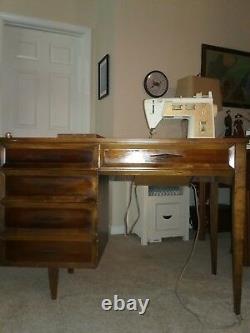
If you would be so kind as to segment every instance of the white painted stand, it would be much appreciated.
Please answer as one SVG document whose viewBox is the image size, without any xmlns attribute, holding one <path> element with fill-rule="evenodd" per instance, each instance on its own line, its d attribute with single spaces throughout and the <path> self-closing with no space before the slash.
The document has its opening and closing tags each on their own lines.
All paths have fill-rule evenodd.
<svg viewBox="0 0 250 333">
<path fill-rule="evenodd" d="M 184 241 L 189 239 L 189 215 L 190 191 L 188 186 L 153 187 L 151 186 L 138 186 L 137 188 L 139 205 L 140 205 L 140 218 L 132 231 L 141 238 L 141 244 L 146 245 L 150 242 L 160 242 L 162 238 L 173 237 L 182 237 Z M 128 215 L 128 221 L 131 226 L 137 215 L 134 195 L 133 197 L 133 203 Z"/>
</svg>

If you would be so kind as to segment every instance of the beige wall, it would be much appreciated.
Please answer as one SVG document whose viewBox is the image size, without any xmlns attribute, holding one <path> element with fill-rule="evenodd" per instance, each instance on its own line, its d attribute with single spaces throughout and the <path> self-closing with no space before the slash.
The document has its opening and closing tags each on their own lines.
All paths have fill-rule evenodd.
<svg viewBox="0 0 250 333">
<path fill-rule="evenodd" d="M 147 97 L 144 91 L 142 82 L 146 73 L 154 69 L 159 69 L 166 73 L 169 79 L 170 86 L 168 96 L 174 96 L 177 79 L 192 74 L 200 73 L 201 57 L 201 44 L 204 43 L 250 51 L 249 35 L 250 21 L 250 1 L 246 0 L 162 0 L 117 0 L 116 4 L 115 37 L 115 57 L 112 64 L 114 68 L 113 86 L 115 93 L 113 97 L 114 109 L 114 137 L 148 137 L 148 132 L 143 112 L 142 100 Z M 180 125 L 165 125 L 169 137 L 176 136 L 176 131 L 181 134 Z M 218 133 L 224 132 L 220 122 Z"/>
<path fill-rule="evenodd" d="M 32 16 L 44 19 L 53 20 L 75 24 L 84 25 L 89 27 L 93 27 L 95 23 L 95 1 L 91 0 L 0 0 L 0 11 L 26 16 Z"/>
<path fill-rule="evenodd" d="M 115 6 L 114 31 L 114 46 L 111 65 L 113 69 L 113 74 L 111 85 L 114 115 L 114 137 L 149 137 L 143 110 L 143 99 L 147 98 L 143 86 L 143 79 L 148 72 L 154 69 L 160 69 L 168 75 L 170 87 L 167 96 L 174 96 L 177 79 L 189 75 L 199 73 L 201 64 L 201 44 L 204 43 L 250 51 L 249 35 L 250 27 L 250 0 L 190 0 L 186 1 L 180 0 L 116 0 Z M 113 226 L 117 229 L 123 225 L 123 216 L 120 212 L 125 212 L 126 185 L 118 182 L 114 186 L 113 207 L 119 207 L 113 210 Z M 176 137 L 182 135 L 180 122 L 173 121 L 172 123 L 166 122 L 162 125 L 161 136 Z M 223 118 L 223 111 L 217 119 L 217 134 L 222 135 L 224 131 Z"/>
<path fill-rule="evenodd" d="M 115 48 L 114 41 L 115 31 L 114 27 L 115 11 L 116 10 L 115 3 L 116 0 L 96 0 L 96 24 L 94 32 L 94 64 L 94 76 L 95 84 L 96 88 L 94 94 L 94 99 L 96 122 L 96 132 L 104 136 L 113 136 L 114 126 L 114 105 L 113 100 L 115 92 L 114 75 Z M 98 83 L 97 81 L 98 75 L 97 68 L 97 64 L 106 54 L 110 54 L 110 70 L 109 72 L 111 85 L 110 94 L 106 97 L 101 100 L 97 100 L 97 87 Z"/>
</svg>

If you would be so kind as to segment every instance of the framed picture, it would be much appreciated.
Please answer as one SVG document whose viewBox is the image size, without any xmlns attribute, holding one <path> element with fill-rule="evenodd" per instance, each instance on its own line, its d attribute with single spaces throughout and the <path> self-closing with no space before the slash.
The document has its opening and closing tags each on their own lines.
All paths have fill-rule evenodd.
<svg viewBox="0 0 250 333">
<path fill-rule="evenodd" d="M 107 53 L 98 63 L 98 98 L 99 100 L 103 98 L 109 94 L 109 56 Z"/>
<path fill-rule="evenodd" d="M 224 106 L 243 108 L 250 108 L 250 52 L 246 52 L 227 48 L 224 48 L 206 44 L 202 44 L 201 74 L 202 76 L 220 79 L 221 86 L 223 105 Z"/>
</svg>

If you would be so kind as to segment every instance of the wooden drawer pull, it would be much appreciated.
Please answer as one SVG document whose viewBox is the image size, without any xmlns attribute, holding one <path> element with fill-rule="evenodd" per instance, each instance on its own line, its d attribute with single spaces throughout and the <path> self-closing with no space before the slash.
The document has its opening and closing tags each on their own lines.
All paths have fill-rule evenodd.
<svg viewBox="0 0 250 333">
<path fill-rule="evenodd" d="M 166 153 L 161 153 L 159 154 L 151 154 L 150 157 L 154 158 L 158 158 L 162 159 L 174 157 L 182 157 L 184 156 L 180 154 Z"/>
</svg>

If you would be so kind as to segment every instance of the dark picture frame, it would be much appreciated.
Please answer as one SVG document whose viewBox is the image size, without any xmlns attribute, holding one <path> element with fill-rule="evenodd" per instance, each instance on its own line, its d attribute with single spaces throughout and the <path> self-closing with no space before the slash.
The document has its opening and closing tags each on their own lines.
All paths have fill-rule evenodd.
<svg viewBox="0 0 250 333">
<path fill-rule="evenodd" d="M 109 54 L 106 54 L 98 63 L 98 99 L 100 100 L 108 95 L 109 95 Z"/>
<path fill-rule="evenodd" d="M 222 95 L 223 106 L 243 108 L 250 108 L 250 52 L 247 52 L 233 49 L 215 46 L 206 44 L 202 44 L 201 69 L 201 76 L 220 79 Z"/>
</svg>

